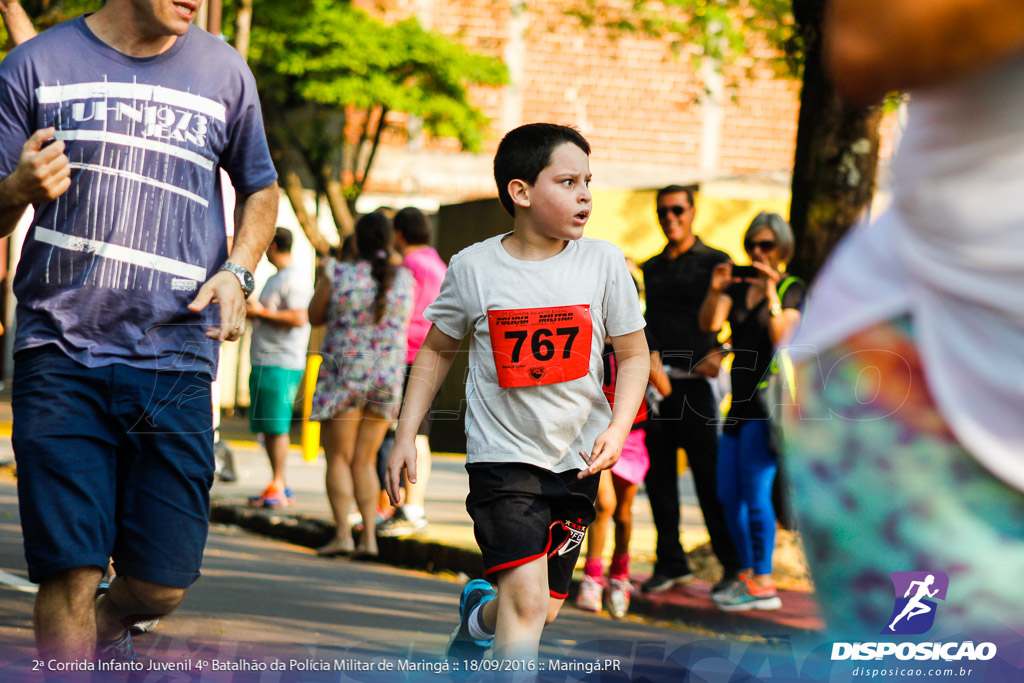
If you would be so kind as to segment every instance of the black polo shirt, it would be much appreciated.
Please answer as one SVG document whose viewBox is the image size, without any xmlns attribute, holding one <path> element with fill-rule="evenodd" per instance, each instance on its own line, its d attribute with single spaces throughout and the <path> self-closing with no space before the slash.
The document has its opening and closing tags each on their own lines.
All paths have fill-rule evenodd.
<svg viewBox="0 0 1024 683">
<path fill-rule="evenodd" d="M 701 332 L 698 322 L 700 308 L 707 293 L 712 271 L 715 266 L 730 259 L 727 253 L 707 246 L 697 237 L 694 244 L 685 252 L 672 259 L 667 256 L 668 247 L 660 254 L 653 257 L 642 266 L 646 293 L 646 321 L 651 332 L 661 342 L 663 363 L 687 372 L 716 345 L 716 332 Z"/>
</svg>

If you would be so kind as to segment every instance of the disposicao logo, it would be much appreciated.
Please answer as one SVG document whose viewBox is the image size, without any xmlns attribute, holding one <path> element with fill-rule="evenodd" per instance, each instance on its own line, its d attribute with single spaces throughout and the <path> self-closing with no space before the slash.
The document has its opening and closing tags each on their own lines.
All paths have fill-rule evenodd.
<svg viewBox="0 0 1024 683">
<path fill-rule="evenodd" d="M 901 571 L 890 574 L 894 587 L 894 605 L 886 626 L 880 634 L 916 635 L 925 633 L 933 627 L 938 606 L 935 600 L 945 600 L 949 584 L 949 577 L 941 571 Z M 989 642 L 977 643 L 967 641 L 963 642 L 833 642 L 831 660 L 878 660 L 892 655 L 901 660 L 935 660 L 952 661 L 964 659 L 972 661 L 992 659 L 996 654 L 996 646 Z"/>
<path fill-rule="evenodd" d="M 879 633 L 888 634 L 922 634 L 930 630 L 934 622 L 937 605 L 932 599 L 945 600 L 949 583 L 948 575 L 940 571 L 903 571 L 890 573 L 895 589 L 895 598 L 894 607 L 887 626 Z"/>
</svg>

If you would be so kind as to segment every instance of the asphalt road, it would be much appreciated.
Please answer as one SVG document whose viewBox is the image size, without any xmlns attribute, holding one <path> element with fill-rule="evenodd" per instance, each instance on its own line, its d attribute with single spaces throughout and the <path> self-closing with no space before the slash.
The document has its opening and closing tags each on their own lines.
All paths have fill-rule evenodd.
<svg viewBox="0 0 1024 683">
<path fill-rule="evenodd" d="M 433 575 L 364 562 L 318 558 L 311 550 L 256 536 L 231 527 L 213 527 L 200 579 L 177 612 L 163 620 L 155 632 L 134 638 L 142 660 L 174 664 L 180 670 L 159 672 L 150 669 L 137 673 L 133 680 L 162 681 L 334 681 L 449 680 L 441 662 L 449 634 L 456 621 L 460 577 Z M 678 680 L 691 662 L 718 671 L 731 668 L 754 645 L 631 618 L 620 621 L 583 613 L 567 604 L 558 620 L 545 631 L 541 649 L 542 680 Z M 42 680 L 42 672 L 62 668 L 63 663 L 34 664 L 31 624 L 33 594 L 25 576 L 14 484 L 0 481 L 0 681 Z M 114 674 L 94 674 L 93 680 L 117 680 Z"/>
</svg>

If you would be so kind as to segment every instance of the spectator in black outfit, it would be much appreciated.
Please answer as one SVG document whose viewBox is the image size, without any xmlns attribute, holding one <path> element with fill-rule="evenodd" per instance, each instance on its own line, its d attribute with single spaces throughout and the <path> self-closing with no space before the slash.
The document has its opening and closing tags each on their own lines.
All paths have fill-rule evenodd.
<svg viewBox="0 0 1024 683">
<path fill-rule="evenodd" d="M 646 293 L 648 330 L 663 343 L 663 363 L 672 383 L 672 394 L 660 405 L 659 414 L 650 421 L 646 441 L 651 463 L 645 481 L 657 533 L 656 560 L 653 575 L 642 587 L 643 592 L 654 593 L 688 583 L 693 579 L 680 539 L 677 448 L 685 448 L 713 550 L 724 570 L 721 586 L 730 583 L 741 567 L 717 494 L 716 481 L 717 436 L 715 406 L 709 379 L 718 376 L 722 356 L 714 333 L 700 331 L 698 315 L 715 266 L 729 260 L 727 253 L 706 246 L 691 230 L 695 212 L 691 189 L 672 184 L 658 191 L 656 201 L 658 219 L 669 243 L 662 252 L 643 264 Z"/>
</svg>

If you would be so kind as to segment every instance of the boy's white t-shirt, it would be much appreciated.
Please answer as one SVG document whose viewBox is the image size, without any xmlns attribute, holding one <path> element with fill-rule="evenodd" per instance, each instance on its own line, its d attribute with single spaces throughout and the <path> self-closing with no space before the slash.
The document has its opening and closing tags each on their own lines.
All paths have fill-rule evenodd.
<svg viewBox="0 0 1024 683">
<path fill-rule="evenodd" d="M 605 241 L 587 238 L 568 242 L 563 252 L 542 261 L 515 260 L 501 245 L 503 234 L 470 246 L 453 257 L 437 299 L 423 313 L 443 333 L 459 339 L 471 334 L 466 390 L 467 462 L 519 462 L 558 472 L 585 467 L 579 451 L 590 454 L 597 436 L 608 427 L 612 413 L 602 391 L 603 367 L 601 356 L 605 337 L 625 335 L 645 327 L 636 289 L 620 249 Z M 534 386 L 499 387 L 498 365 L 508 365 L 509 355 L 496 362 L 491 339 L 491 327 L 496 324 L 500 342 L 507 350 L 522 342 L 512 357 L 524 358 L 523 371 L 544 374 L 544 363 L 530 361 L 531 350 L 557 364 L 569 351 L 586 352 L 585 339 L 571 335 L 581 321 L 592 326 L 583 377 Z M 540 324 L 530 328 L 515 325 L 529 316 Z M 571 315 L 589 315 L 589 323 L 581 318 L 565 323 Z M 561 368 L 547 368 L 553 378 Z"/>
</svg>

